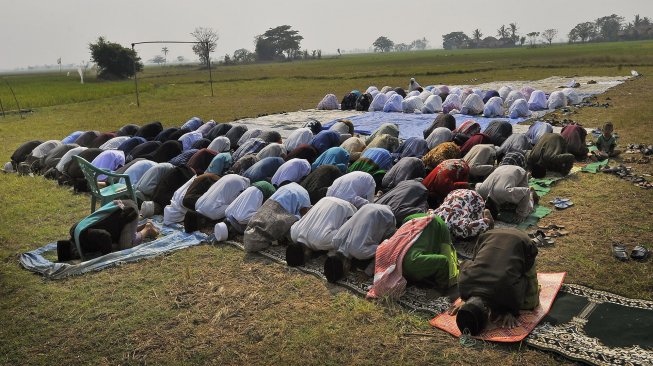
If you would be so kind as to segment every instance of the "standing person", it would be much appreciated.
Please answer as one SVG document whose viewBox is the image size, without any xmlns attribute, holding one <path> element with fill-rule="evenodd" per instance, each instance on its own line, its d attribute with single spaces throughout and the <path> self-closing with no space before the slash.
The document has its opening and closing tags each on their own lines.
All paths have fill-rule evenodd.
<svg viewBox="0 0 653 366">
<path fill-rule="evenodd" d="M 538 251 L 537 247 L 524 232 L 512 228 L 492 229 L 478 237 L 472 260 L 462 263 L 458 285 L 462 302 L 449 310 L 449 315 L 456 315 L 456 323 L 462 333 L 469 332 L 473 337 L 483 331 L 489 321 L 496 321 L 501 327 L 512 328 L 518 325 L 517 318 L 521 309 L 532 310 L 539 304 L 539 289 L 535 261 Z"/>
</svg>

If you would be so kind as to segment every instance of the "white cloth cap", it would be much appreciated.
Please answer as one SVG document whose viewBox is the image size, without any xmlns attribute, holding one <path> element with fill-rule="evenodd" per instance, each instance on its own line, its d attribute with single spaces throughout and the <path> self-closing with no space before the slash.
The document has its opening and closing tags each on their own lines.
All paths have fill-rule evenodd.
<svg viewBox="0 0 653 366">
<path fill-rule="evenodd" d="M 153 216 L 154 214 L 154 202 L 152 201 L 145 201 L 141 204 L 141 208 L 140 213 L 144 218 L 149 218 Z"/>
<path fill-rule="evenodd" d="M 217 241 L 225 241 L 228 237 L 228 230 L 227 226 L 224 222 L 220 222 L 215 225 L 214 232 L 216 240 Z"/>
</svg>

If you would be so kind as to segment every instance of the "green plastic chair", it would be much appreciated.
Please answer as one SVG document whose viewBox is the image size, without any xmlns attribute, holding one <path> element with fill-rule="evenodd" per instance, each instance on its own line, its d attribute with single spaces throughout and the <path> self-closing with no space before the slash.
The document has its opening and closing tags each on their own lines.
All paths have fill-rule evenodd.
<svg viewBox="0 0 653 366">
<path fill-rule="evenodd" d="M 83 158 L 78 156 L 72 156 L 78 163 L 88 184 L 91 196 L 91 212 L 95 211 L 97 201 L 100 200 L 101 207 L 117 198 L 125 197 L 136 202 L 136 196 L 131 183 L 130 178 L 127 174 L 119 174 L 103 169 L 97 168 Z M 121 178 L 126 183 L 114 183 L 102 188 L 99 187 L 97 177 L 103 175 L 107 177 L 106 181 L 111 182 L 113 181 L 118 182 Z"/>
</svg>

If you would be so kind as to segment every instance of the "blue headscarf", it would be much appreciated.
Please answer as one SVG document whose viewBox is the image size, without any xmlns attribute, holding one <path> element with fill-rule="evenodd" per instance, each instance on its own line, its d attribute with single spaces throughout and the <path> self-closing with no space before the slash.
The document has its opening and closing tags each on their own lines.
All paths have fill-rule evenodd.
<svg viewBox="0 0 653 366">
<path fill-rule="evenodd" d="M 264 158 L 253 165 L 242 174 L 242 176 L 248 178 L 252 182 L 270 179 L 275 173 L 281 165 L 285 163 L 284 159 L 279 157 L 268 157 Z"/>
<path fill-rule="evenodd" d="M 132 149 L 133 149 L 137 146 L 148 141 L 144 138 L 142 137 L 131 137 L 118 146 L 118 150 L 124 151 L 125 155 L 129 155 Z"/>
<path fill-rule="evenodd" d="M 343 174 L 346 173 L 350 155 L 348 151 L 340 147 L 332 147 L 327 150 L 318 157 L 312 165 L 312 171 L 316 170 L 320 165 L 333 165 L 337 167 Z"/>
<path fill-rule="evenodd" d="M 401 144 L 395 153 L 392 154 L 396 162 L 397 161 L 402 158 L 407 157 L 414 157 L 421 158 L 429 151 L 427 142 L 423 138 L 415 137 L 410 137 Z"/>
<path fill-rule="evenodd" d="M 278 203 L 289 213 L 300 219 L 300 209 L 311 206 L 311 204 L 308 192 L 301 186 L 294 182 L 285 185 L 277 189 L 275 193 L 270 198 Z"/>
<path fill-rule="evenodd" d="M 186 129 L 190 131 L 194 131 L 198 129 L 203 123 L 203 121 L 198 117 L 193 117 L 181 126 L 181 129 Z"/>
<path fill-rule="evenodd" d="M 205 172 L 206 173 L 211 173 L 222 176 L 226 170 L 230 168 L 233 162 L 231 155 L 227 152 L 223 152 L 215 156 L 209 165 Z"/>
<path fill-rule="evenodd" d="M 372 160 L 379 168 L 383 170 L 387 170 L 391 168 L 393 164 L 393 159 L 390 153 L 386 149 L 380 148 L 368 148 L 362 153 L 361 158 L 366 158 Z"/>
<path fill-rule="evenodd" d="M 331 147 L 339 146 L 340 142 L 340 134 L 334 131 L 325 130 L 320 132 L 311 140 L 310 144 L 317 150 L 319 154 L 321 154 Z"/>
</svg>

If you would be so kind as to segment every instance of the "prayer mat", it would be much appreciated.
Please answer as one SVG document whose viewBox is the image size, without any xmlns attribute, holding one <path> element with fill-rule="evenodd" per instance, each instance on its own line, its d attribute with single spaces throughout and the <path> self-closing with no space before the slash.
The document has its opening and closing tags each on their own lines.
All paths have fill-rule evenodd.
<svg viewBox="0 0 653 366">
<path fill-rule="evenodd" d="M 457 290 L 457 286 L 451 287 L 445 295 L 433 289 L 429 288 L 424 288 L 409 284 L 406 288 L 406 292 L 398 299 L 396 300 L 398 304 L 412 311 L 425 313 L 430 316 L 441 313 L 447 310 L 454 299 L 458 297 Z M 351 270 L 344 279 L 335 283 L 363 297 L 365 297 L 372 285 L 373 281 L 373 277 L 367 276 L 363 271 Z M 305 273 L 310 274 L 327 281 L 323 272 L 326 255 L 322 255 L 318 257 L 307 259 L 305 265 L 294 267 Z M 286 265 L 285 256 L 286 246 L 274 245 L 257 253 L 266 258 L 282 265 Z M 228 240 L 224 243 L 231 245 L 244 251 L 244 247 L 241 240 Z"/>
<path fill-rule="evenodd" d="M 550 312 L 525 340 L 527 344 L 539 349 L 555 352 L 573 360 L 599 365 L 653 365 L 653 301 L 648 301 L 628 298 L 574 284 L 564 284 L 561 289 Z"/>
<path fill-rule="evenodd" d="M 518 319 L 520 324 L 515 328 L 511 329 L 497 327 L 491 323 L 488 326 L 477 338 L 488 341 L 501 342 L 519 342 L 528 336 L 528 335 L 545 316 L 549 311 L 563 282 L 566 272 L 560 273 L 538 273 L 538 281 L 541 288 L 540 295 L 540 303 L 537 308 L 531 311 L 522 311 Z M 433 326 L 443 330 L 457 337 L 462 336 L 456 324 L 456 317 L 444 312 L 428 322 Z M 456 303 L 461 301 L 459 298 Z"/>
<path fill-rule="evenodd" d="M 608 165 L 608 159 L 604 159 L 606 160 L 591 163 L 584 166 L 581 170 L 583 172 L 594 173 L 598 173 L 599 170 L 604 167 Z"/>
</svg>

